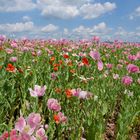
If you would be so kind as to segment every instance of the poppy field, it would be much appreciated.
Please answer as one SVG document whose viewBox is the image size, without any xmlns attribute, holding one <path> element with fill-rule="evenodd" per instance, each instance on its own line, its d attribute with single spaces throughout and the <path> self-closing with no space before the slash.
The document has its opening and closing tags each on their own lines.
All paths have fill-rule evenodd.
<svg viewBox="0 0 140 140">
<path fill-rule="evenodd" d="M 15 40 L 9 39 L 1 35 L 0 38 L 0 140 L 138 140 L 140 137 L 140 43 L 130 43 L 117 41 L 111 42 L 101 42 L 97 36 L 89 40 L 83 40 L 75 41 L 63 39 L 59 40 L 52 39 L 46 40 L 30 40 L 26 38 Z"/>
</svg>

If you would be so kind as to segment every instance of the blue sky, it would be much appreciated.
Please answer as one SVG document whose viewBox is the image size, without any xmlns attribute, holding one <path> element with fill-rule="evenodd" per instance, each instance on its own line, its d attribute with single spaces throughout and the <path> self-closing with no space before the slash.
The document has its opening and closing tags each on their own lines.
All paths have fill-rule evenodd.
<svg viewBox="0 0 140 140">
<path fill-rule="evenodd" d="M 20 38 L 24 37 L 33 38 L 55 38 L 60 39 L 58 38 L 79 39 L 89 39 L 93 36 L 100 36 L 102 40 L 109 40 L 120 39 L 126 41 L 140 41 L 140 0 L 70 0 L 23 0 L 0 0 L 1 5 L 0 6 L 0 34 L 4 34 L 9 37 L 14 38 Z"/>
</svg>

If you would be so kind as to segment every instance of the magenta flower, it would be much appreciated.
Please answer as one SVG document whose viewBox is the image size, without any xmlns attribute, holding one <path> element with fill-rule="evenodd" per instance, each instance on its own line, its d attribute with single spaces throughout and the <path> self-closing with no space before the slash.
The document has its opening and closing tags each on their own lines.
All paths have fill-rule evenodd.
<svg viewBox="0 0 140 140">
<path fill-rule="evenodd" d="M 100 60 L 100 56 L 99 52 L 95 51 L 90 51 L 89 56 L 90 54 L 90 58 L 91 57 L 95 60 Z"/>
<path fill-rule="evenodd" d="M 51 72 L 51 79 L 54 80 L 57 78 L 57 74 L 53 72 L 52 74 Z"/>
<path fill-rule="evenodd" d="M 4 35 L 0 35 L 0 41 L 2 41 L 2 42 L 6 40 L 6 36 Z"/>
<path fill-rule="evenodd" d="M 31 96 L 35 97 L 39 96 L 43 96 L 45 94 L 46 86 L 40 87 L 42 86 L 36 85 L 35 86 L 33 91 L 30 87 L 29 89 L 30 93 Z"/>
<path fill-rule="evenodd" d="M 31 113 L 27 119 L 27 123 L 29 124 L 31 128 L 35 128 L 40 124 L 41 118 L 40 114 L 36 113 Z"/>
<path fill-rule="evenodd" d="M 135 55 L 128 55 L 128 59 L 131 61 L 133 61 L 137 60 L 137 56 Z"/>
<path fill-rule="evenodd" d="M 73 95 L 74 96 L 78 97 L 80 99 L 86 99 L 92 96 L 93 95 L 89 92 L 85 91 L 83 91 L 79 88 L 75 89 L 72 89 L 71 91 Z"/>
<path fill-rule="evenodd" d="M 41 128 L 37 130 L 36 133 L 36 138 L 40 140 L 47 140 L 48 139 L 46 135 L 45 137 L 45 132 L 44 128 Z"/>
<path fill-rule="evenodd" d="M 109 63 L 107 63 L 106 66 L 108 69 L 112 69 L 112 67 L 113 65 Z"/>
<path fill-rule="evenodd" d="M 59 118 L 61 123 L 66 123 L 67 121 L 67 117 L 65 116 L 64 115 L 62 112 L 59 112 L 58 115 Z"/>
<path fill-rule="evenodd" d="M 10 61 L 12 62 L 16 62 L 17 61 L 17 57 L 10 57 Z"/>
<path fill-rule="evenodd" d="M 137 66 L 133 64 L 129 64 L 128 66 L 127 64 L 127 69 L 129 73 L 136 73 L 140 71 L 138 66 Z"/>
<path fill-rule="evenodd" d="M 13 49 L 7 48 L 6 51 L 7 54 L 12 54 L 13 53 Z"/>
<path fill-rule="evenodd" d="M 98 61 L 97 64 L 99 72 L 100 71 L 104 70 L 103 69 L 103 62 L 102 61 Z"/>
<path fill-rule="evenodd" d="M 93 95 L 89 92 L 85 91 L 80 91 L 79 94 L 79 98 L 82 99 L 86 99 L 92 96 Z"/>
<path fill-rule="evenodd" d="M 72 89 L 71 91 L 73 95 L 73 96 L 77 96 L 78 97 L 81 90 L 80 88 L 76 89 Z"/>
<path fill-rule="evenodd" d="M 113 79 L 118 79 L 119 77 L 119 75 L 117 74 L 113 74 Z"/>
<path fill-rule="evenodd" d="M 61 109 L 61 108 L 60 104 L 59 104 L 57 99 L 51 98 L 49 99 L 48 100 L 47 105 L 50 110 L 56 111 L 60 111 Z"/>
<path fill-rule="evenodd" d="M 23 138 L 25 135 L 25 137 L 29 137 L 33 134 L 34 130 L 34 128 L 31 128 L 30 125 L 27 124 L 25 119 L 22 117 L 20 117 L 17 121 L 15 125 L 15 129 L 18 131 L 19 131 L 19 133 L 23 134 Z"/>
<path fill-rule="evenodd" d="M 18 45 L 16 41 L 14 41 L 16 40 L 12 41 L 10 45 L 13 47 L 11 48 L 18 48 Z"/>
<path fill-rule="evenodd" d="M 26 120 L 22 117 L 20 117 L 17 121 L 15 125 L 15 129 L 18 133 L 16 135 L 16 132 L 12 132 L 13 134 L 10 133 L 11 139 L 12 140 L 38 140 L 36 139 L 41 140 L 47 140 L 47 136 L 45 135 L 45 131 L 43 127 L 42 129 L 40 122 L 41 124 L 41 118 L 40 114 L 36 113 L 31 113 Z"/>
<path fill-rule="evenodd" d="M 123 84 L 128 86 L 129 85 L 130 85 L 133 81 L 132 77 L 128 76 L 124 76 L 123 78 L 122 76 L 122 82 Z"/>
</svg>

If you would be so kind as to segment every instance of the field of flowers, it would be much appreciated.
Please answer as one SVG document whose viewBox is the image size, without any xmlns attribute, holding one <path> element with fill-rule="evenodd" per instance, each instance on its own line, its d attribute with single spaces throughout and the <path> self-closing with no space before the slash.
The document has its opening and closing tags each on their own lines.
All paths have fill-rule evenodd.
<svg viewBox="0 0 140 140">
<path fill-rule="evenodd" d="M 94 37 L 90 40 L 70 41 L 62 39 L 63 40 L 56 40 L 52 39 L 48 40 L 32 40 L 26 39 L 14 40 L 8 39 L 4 36 L 0 35 L 0 40 L 0 140 L 65 140 L 134 140 L 138 140 L 140 137 L 140 44 L 136 43 L 125 43 L 117 41 L 110 43 L 100 42 L 98 37 Z"/>
</svg>

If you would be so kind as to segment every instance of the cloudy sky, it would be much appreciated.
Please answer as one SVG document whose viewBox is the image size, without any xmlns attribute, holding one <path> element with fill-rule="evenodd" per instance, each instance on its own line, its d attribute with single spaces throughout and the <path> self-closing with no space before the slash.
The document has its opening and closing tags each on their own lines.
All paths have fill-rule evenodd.
<svg viewBox="0 0 140 140">
<path fill-rule="evenodd" d="M 140 0 L 0 0 L 0 34 L 4 34 L 9 37 L 14 38 L 28 37 L 31 38 L 55 38 L 60 39 L 58 38 L 79 39 L 88 39 L 95 35 L 100 36 L 102 40 L 108 40 L 121 39 L 129 41 L 140 41 Z"/>
</svg>

